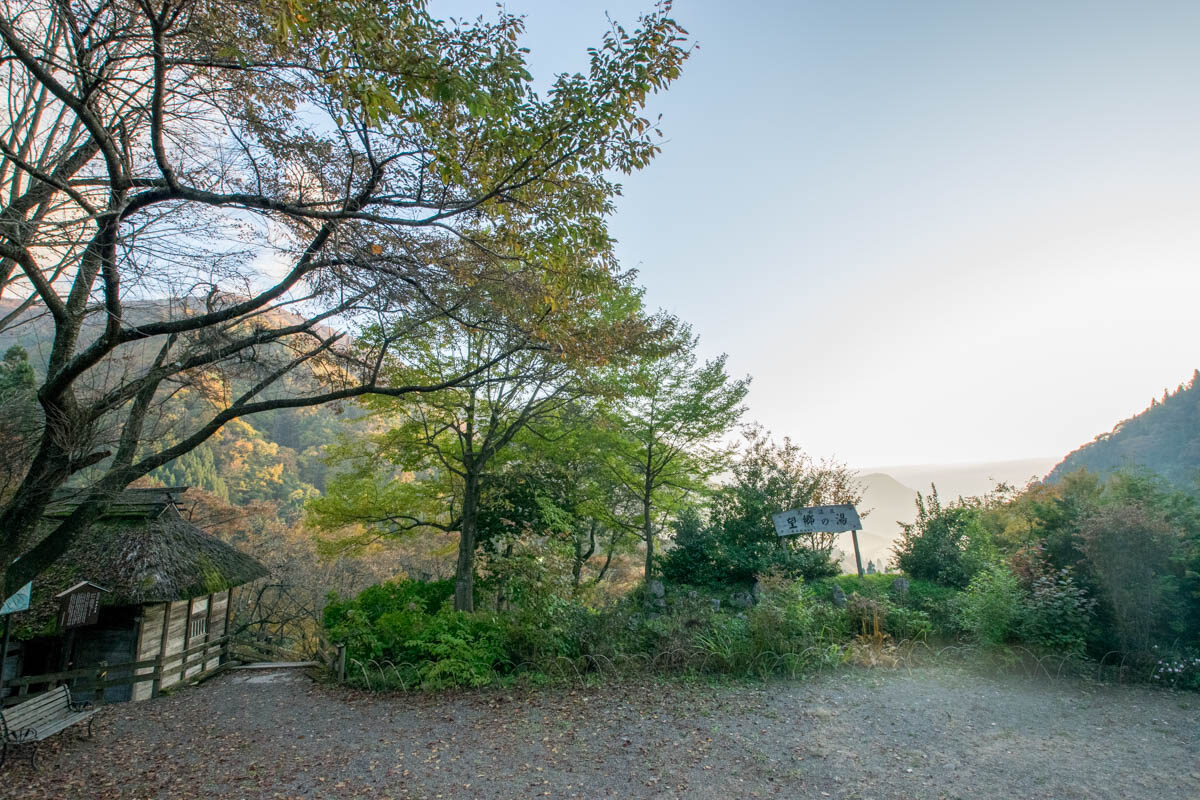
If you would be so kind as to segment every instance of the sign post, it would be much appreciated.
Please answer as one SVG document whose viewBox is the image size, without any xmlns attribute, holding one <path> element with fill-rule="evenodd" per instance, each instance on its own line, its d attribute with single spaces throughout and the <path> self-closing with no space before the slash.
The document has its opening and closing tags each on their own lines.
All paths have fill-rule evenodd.
<svg viewBox="0 0 1200 800">
<path fill-rule="evenodd" d="M 73 650 L 76 628 L 94 624 L 98 621 L 101 592 L 111 591 L 89 581 L 83 581 L 55 595 L 60 602 L 58 622 L 60 629 L 67 631 L 62 650 L 61 669 L 65 671 L 69 665 Z"/>
<path fill-rule="evenodd" d="M 860 518 L 853 504 L 835 504 L 830 505 L 807 507 L 780 512 L 772 515 L 777 534 L 781 536 L 826 532 L 831 533 L 850 531 L 853 539 L 857 571 L 860 578 L 864 576 L 857 534 L 858 530 L 862 529 Z"/>
<path fill-rule="evenodd" d="M 16 612 L 29 609 L 32 587 L 32 582 L 28 582 L 0 605 L 0 613 L 4 618 L 2 641 L 0 645 L 0 693 L 3 689 L 5 665 L 7 661 L 11 622 L 11 615 Z"/>
</svg>

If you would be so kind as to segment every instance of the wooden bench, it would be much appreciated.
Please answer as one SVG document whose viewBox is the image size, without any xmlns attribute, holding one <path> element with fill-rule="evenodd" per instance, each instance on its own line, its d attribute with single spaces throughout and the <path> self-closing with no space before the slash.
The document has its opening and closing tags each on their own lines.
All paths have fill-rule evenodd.
<svg viewBox="0 0 1200 800">
<path fill-rule="evenodd" d="M 69 689 L 64 685 L 24 702 L 0 711 L 0 736 L 4 737 L 0 749 L 0 764 L 4 763 L 9 746 L 30 745 L 31 766 L 36 768 L 36 747 L 39 742 L 72 725 L 86 720 L 88 724 L 88 736 L 91 736 L 92 717 L 95 712 L 91 703 L 72 703 Z"/>
</svg>

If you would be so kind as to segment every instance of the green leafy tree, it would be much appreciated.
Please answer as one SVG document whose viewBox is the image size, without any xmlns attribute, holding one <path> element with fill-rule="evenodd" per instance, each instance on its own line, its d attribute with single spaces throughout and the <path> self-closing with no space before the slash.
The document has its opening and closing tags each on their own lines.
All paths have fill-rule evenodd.
<svg viewBox="0 0 1200 800">
<path fill-rule="evenodd" d="M 743 445 L 731 468 L 731 479 L 713 494 L 707 525 L 693 512 L 679 517 L 674 547 L 663 557 L 663 575 L 674 581 L 719 586 L 746 584 L 769 572 L 809 579 L 832 576 L 838 573 L 838 566 L 831 558 L 837 534 L 822 533 L 788 537 L 778 537 L 771 515 L 790 508 L 832 503 L 858 503 L 862 492 L 848 467 L 834 462 L 815 462 L 788 438 L 777 444 L 759 425 L 745 428 Z"/>
<path fill-rule="evenodd" d="M 382 339 L 373 353 L 347 345 L 347 335 L 381 324 L 390 331 L 416 330 L 424 319 L 447 313 L 491 282 L 510 284 L 500 315 L 583 301 L 615 268 L 606 221 L 619 188 L 611 175 L 644 167 L 658 150 L 658 132 L 643 114 L 647 98 L 676 79 L 689 51 L 666 3 L 629 29 L 614 25 L 591 52 L 587 70 L 557 77 L 545 94 L 535 93 L 521 44 L 522 19 L 502 12 L 493 22 L 447 23 L 432 17 L 422 0 L 370 4 L 349 0 L 121 0 L 92 5 L 66 0 L 0 0 L 0 39 L 11 114 L 0 155 L 0 290 L 20 300 L 0 328 L 22 321 L 24 312 L 47 314 L 54 330 L 36 393 L 44 421 L 28 465 L 0 509 L 0 561 L 5 595 L 53 562 L 123 487 L 203 444 L 231 420 L 262 412 L 374 395 L 401 396 L 442 385 L 390 384 Z M 486 276 L 461 273 L 445 251 L 464 241 L 475 242 L 512 268 Z M 77 510 L 31 544 L 53 492 L 69 481 L 87 490 Z M 205 414 L 183 418 L 168 410 L 185 389 L 208 402 Z M 189 423 L 165 436 L 159 422 L 165 416 Z"/>
<path fill-rule="evenodd" d="M 513 538 L 522 535 L 547 536 L 562 540 L 570 551 L 571 585 L 575 593 L 601 582 L 608 573 L 616 554 L 628 548 L 632 536 L 626 521 L 630 518 L 629 499 L 604 457 L 613 437 L 604 427 L 607 421 L 594 400 L 573 403 L 517 437 L 506 460 L 503 473 L 495 476 L 485 493 L 480 536 L 511 546 Z M 600 565 L 589 569 L 588 563 L 601 556 Z M 592 572 L 585 582 L 585 571 Z"/>
<path fill-rule="evenodd" d="M 610 461 L 619 481 L 632 498 L 637 511 L 636 527 L 645 545 L 644 577 L 649 580 L 655 569 L 655 542 L 672 516 L 680 510 L 688 493 L 704 490 L 708 479 L 727 464 L 731 449 L 719 443 L 720 437 L 730 431 L 744 412 L 743 401 L 748 391 L 749 379 L 731 380 L 725 371 L 725 355 L 699 364 L 695 351 L 698 340 L 685 325 L 679 332 L 670 348 L 658 358 L 648 360 L 626 375 L 626 389 L 611 414 L 613 428 L 621 434 L 613 442 Z"/>
<path fill-rule="evenodd" d="M 420 339 L 406 338 L 393 352 L 401 370 L 415 382 L 449 385 L 451 376 L 469 375 L 445 388 L 403 400 L 377 398 L 366 401 L 370 418 L 381 430 L 341 450 L 340 457 L 356 467 L 329 482 L 327 495 L 311 503 L 315 520 L 327 528 L 354 522 L 392 534 L 427 528 L 459 532 L 454 608 L 467 611 L 474 610 L 474 580 L 482 496 L 488 476 L 501 472 L 504 456 L 519 433 L 543 423 L 549 423 L 574 400 L 606 390 L 588 368 L 631 357 L 647 341 L 659 337 L 652 321 L 640 315 L 640 294 L 628 286 L 615 285 L 602 309 L 588 304 L 577 311 L 562 309 L 556 315 L 574 320 L 572 337 L 552 344 L 494 326 L 472 306 L 455 310 L 453 319 L 433 320 Z M 409 481 L 395 481 L 397 474 L 414 476 Z M 552 330 L 562 333 L 567 327 L 556 323 Z"/>
</svg>

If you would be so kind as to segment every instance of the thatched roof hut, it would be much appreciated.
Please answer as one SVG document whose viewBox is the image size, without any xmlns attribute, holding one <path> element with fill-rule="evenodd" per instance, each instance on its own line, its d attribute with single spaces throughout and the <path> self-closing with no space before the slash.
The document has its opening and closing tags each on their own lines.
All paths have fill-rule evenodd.
<svg viewBox="0 0 1200 800">
<path fill-rule="evenodd" d="M 237 587 L 267 575 L 267 569 L 255 559 L 194 526 L 181 515 L 177 503 L 187 488 L 124 489 L 53 565 L 34 580 L 30 609 L 14 615 L 13 636 L 22 640 L 18 663 L 5 671 L 26 676 L 58 672 L 65 663 L 78 670 L 100 662 L 110 665 L 159 662 L 153 670 L 129 667 L 131 675 L 147 675 L 147 679 L 105 694 L 109 700 L 141 699 L 170 684 L 216 667 L 226 651 L 222 645 L 232 612 L 232 592 Z M 59 624 L 60 594 L 83 581 L 105 588 L 100 597 L 98 623 L 74 629 L 65 638 Z M 80 493 L 62 492 L 49 509 L 39 535 L 43 535 L 79 505 Z"/>
<path fill-rule="evenodd" d="M 90 581 L 110 590 L 101 596 L 101 606 L 136 606 L 177 601 L 219 593 L 267 575 L 267 569 L 255 559 L 194 526 L 182 516 L 177 505 L 186 487 L 125 489 L 102 516 L 80 535 L 57 561 L 35 580 L 30 608 L 15 631 L 17 638 L 53 634 L 58 610 L 57 594 L 82 580 Z M 77 507 L 79 493 L 63 491 L 48 511 L 43 533 Z"/>
</svg>

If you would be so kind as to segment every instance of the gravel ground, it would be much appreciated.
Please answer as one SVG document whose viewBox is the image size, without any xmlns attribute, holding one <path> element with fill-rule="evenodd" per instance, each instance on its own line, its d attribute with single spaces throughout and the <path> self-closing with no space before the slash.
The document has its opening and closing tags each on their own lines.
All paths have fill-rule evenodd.
<svg viewBox="0 0 1200 800">
<path fill-rule="evenodd" d="M 0 767 L 0 798 L 665 798 L 876 798 L 1111 798 L 1200 799 L 1200 695 L 1064 680 L 1029 680 L 944 665 L 907 670 L 853 669 L 804 681 L 720 686 L 632 683 L 583 688 L 496 690 L 436 695 L 372 695 L 314 684 L 301 674 L 236 672 L 158 700 L 103 708 L 91 741 L 67 733 L 44 744 L 36 774 L 23 760 Z"/>
</svg>

